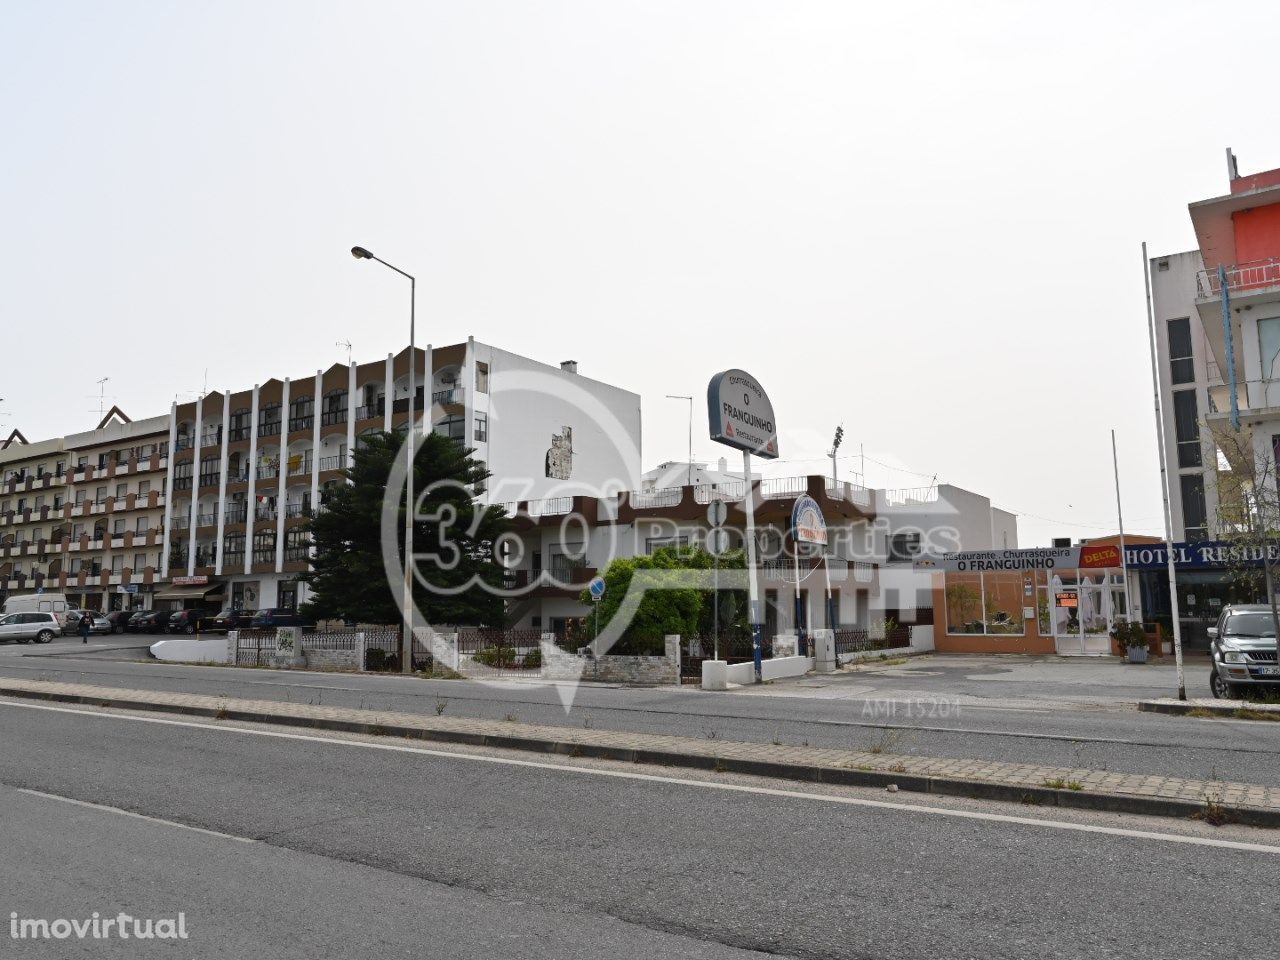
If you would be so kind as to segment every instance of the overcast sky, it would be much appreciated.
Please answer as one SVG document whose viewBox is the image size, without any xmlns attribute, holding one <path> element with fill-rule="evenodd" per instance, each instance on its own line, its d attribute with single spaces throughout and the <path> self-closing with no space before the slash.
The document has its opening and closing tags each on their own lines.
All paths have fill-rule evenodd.
<svg viewBox="0 0 1280 960">
<path fill-rule="evenodd" d="M 837 422 L 846 428 L 847 476 L 863 443 L 872 485 L 923 487 L 934 477 L 981 492 L 1019 515 L 1023 546 L 1115 529 L 1109 429 L 1117 429 L 1128 527 L 1154 533 L 1162 526 L 1139 243 L 1160 254 L 1194 247 L 1186 202 L 1227 193 L 1224 147 L 1235 147 L 1244 173 L 1280 167 L 1280 132 L 1274 123 L 1274 4 L 1136 4 L 711 2 L 103 3 L 9 0 L 0 6 L 0 222 L 0 315 L 3 325 L 0 426 L 34 440 L 93 427 L 98 379 L 108 375 L 107 398 L 135 417 L 159 414 L 202 387 L 238 389 L 346 360 L 345 339 L 363 361 L 406 343 L 405 289 L 395 276 L 348 256 L 357 242 L 419 276 L 419 342 L 454 343 L 471 336 L 549 362 L 577 358 L 581 372 L 642 394 L 645 466 L 685 456 L 687 407 L 665 393 L 704 395 L 710 374 L 737 365 L 758 376 L 774 398 L 789 473 L 830 469 L 824 454 Z M 699 405 L 694 456 L 712 458 L 731 452 L 710 442 Z"/>
</svg>

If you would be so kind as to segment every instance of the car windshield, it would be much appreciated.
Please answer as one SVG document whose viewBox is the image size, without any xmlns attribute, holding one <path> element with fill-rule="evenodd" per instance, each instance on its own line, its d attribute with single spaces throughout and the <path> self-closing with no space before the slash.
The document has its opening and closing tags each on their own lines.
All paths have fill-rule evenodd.
<svg viewBox="0 0 1280 960">
<path fill-rule="evenodd" d="M 1224 629 L 1224 635 L 1245 638 L 1270 638 L 1276 635 L 1273 619 L 1270 613 L 1253 612 L 1236 614 L 1228 616 Z"/>
</svg>

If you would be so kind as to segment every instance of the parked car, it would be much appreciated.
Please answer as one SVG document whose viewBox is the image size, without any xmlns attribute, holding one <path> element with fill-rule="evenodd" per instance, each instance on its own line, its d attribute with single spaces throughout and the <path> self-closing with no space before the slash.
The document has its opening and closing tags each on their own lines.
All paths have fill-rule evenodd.
<svg viewBox="0 0 1280 960">
<path fill-rule="evenodd" d="M 118 634 L 125 632 L 130 618 L 134 616 L 137 611 L 133 610 L 126 611 L 122 610 L 109 612 L 106 617 L 112 628 L 111 632 Z"/>
<path fill-rule="evenodd" d="M 220 612 L 213 619 L 207 629 L 214 631 L 220 631 L 225 632 L 231 630 L 244 629 L 250 627 L 252 620 L 257 615 L 257 610 L 238 610 L 228 609 Z"/>
<path fill-rule="evenodd" d="M 255 629 L 270 629 L 278 627 L 297 626 L 309 627 L 314 625 L 294 611 L 286 608 L 268 608 L 259 611 L 252 619 L 250 626 Z"/>
<path fill-rule="evenodd" d="M 1208 629 L 1211 647 L 1212 664 L 1210 682 L 1212 693 L 1217 698 L 1229 699 L 1238 697 L 1247 690 L 1274 690 L 1280 687 L 1280 664 L 1277 660 L 1277 643 L 1273 617 L 1269 606 L 1260 604 L 1237 605 L 1224 606 L 1215 626 Z"/>
<path fill-rule="evenodd" d="M 35 594 L 8 597 L 3 603 L 3 614 L 26 612 L 54 613 L 58 617 L 60 629 L 67 627 L 67 613 L 72 607 L 63 593 L 39 593 Z"/>
<path fill-rule="evenodd" d="M 46 612 L 20 612 L 0 616 L 0 641 L 14 641 L 23 644 L 33 641 L 37 643 L 50 643 L 62 630 L 62 624 L 57 613 Z"/>
<path fill-rule="evenodd" d="M 141 632 L 141 624 L 143 620 L 154 612 L 150 609 L 134 610 L 126 623 L 126 630 L 130 632 Z"/>
<path fill-rule="evenodd" d="M 165 632 L 191 634 L 208 629 L 216 615 L 216 611 L 201 609 L 188 609 L 174 612 L 165 625 Z"/>
<path fill-rule="evenodd" d="M 165 632 L 167 624 L 176 611 L 166 610 L 162 611 L 151 611 L 137 620 L 130 620 L 131 625 L 136 622 L 138 632 L 147 633 L 161 633 Z"/>
</svg>

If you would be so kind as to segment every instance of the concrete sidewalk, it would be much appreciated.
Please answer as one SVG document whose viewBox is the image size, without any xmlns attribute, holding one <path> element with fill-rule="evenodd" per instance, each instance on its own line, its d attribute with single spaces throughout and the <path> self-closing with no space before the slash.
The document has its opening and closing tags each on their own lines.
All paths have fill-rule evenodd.
<svg viewBox="0 0 1280 960">
<path fill-rule="evenodd" d="M 0 695 L 24 698 L 409 738 L 423 740 L 722 771 L 794 780 L 865 786 L 895 785 L 901 790 L 1097 810 L 1181 817 L 1208 814 L 1255 826 L 1280 827 L 1280 787 L 1116 773 L 1103 770 L 894 755 L 891 742 L 878 753 L 531 725 L 522 723 L 343 708 L 43 681 L 0 678 Z"/>
</svg>

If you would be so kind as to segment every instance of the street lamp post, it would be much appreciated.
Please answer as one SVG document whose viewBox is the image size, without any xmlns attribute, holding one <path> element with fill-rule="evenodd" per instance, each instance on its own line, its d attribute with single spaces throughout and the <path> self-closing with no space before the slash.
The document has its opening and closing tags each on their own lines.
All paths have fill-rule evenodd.
<svg viewBox="0 0 1280 960">
<path fill-rule="evenodd" d="M 415 333 L 416 279 L 412 275 L 377 257 L 363 247 L 353 246 L 350 253 L 357 259 L 374 260 L 410 280 L 410 314 L 408 404 L 408 429 L 405 442 L 406 458 L 406 495 L 403 600 L 403 628 L 401 666 L 402 673 L 412 673 L 413 631 L 413 520 L 415 509 L 413 494 L 414 460 L 416 427 L 415 420 L 416 385 L 415 380 Z"/>
</svg>

